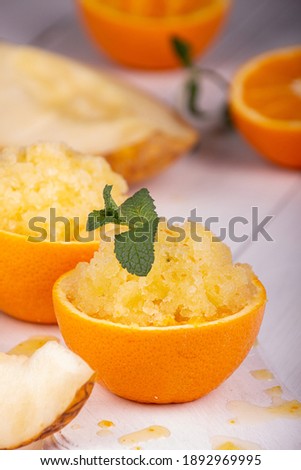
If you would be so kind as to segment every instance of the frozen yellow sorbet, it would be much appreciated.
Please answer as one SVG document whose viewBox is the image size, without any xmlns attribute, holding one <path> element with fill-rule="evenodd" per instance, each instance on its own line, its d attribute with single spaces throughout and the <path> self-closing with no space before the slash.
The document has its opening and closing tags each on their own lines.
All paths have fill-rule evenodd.
<svg viewBox="0 0 301 470">
<path fill-rule="evenodd" d="M 128 325 L 151 326 L 165 326 L 185 324 L 189 323 L 194 324 L 218 319 L 236 313 L 248 304 L 256 292 L 253 281 L 255 277 L 250 267 L 245 264 L 233 264 L 230 249 L 220 241 L 213 240 L 213 234 L 197 223 L 197 234 L 203 241 L 195 241 L 192 236 L 193 231 L 190 223 L 186 222 L 182 228 L 186 235 L 179 240 L 179 234 L 168 228 L 165 222 L 160 222 L 155 247 L 155 261 L 151 270 L 146 277 L 140 277 L 130 274 L 119 264 L 114 253 L 114 240 L 102 243 L 90 263 L 80 263 L 72 274 L 62 284 L 68 298 L 79 310 L 90 316 Z"/>
<path fill-rule="evenodd" d="M 25 235 L 30 235 L 35 238 L 47 233 L 47 239 L 53 241 L 72 241 L 77 239 L 77 234 L 83 237 L 88 237 L 85 227 L 88 214 L 94 209 L 102 209 L 104 204 L 102 195 L 103 189 L 107 183 L 113 185 L 112 195 L 120 204 L 124 199 L 123 195 L 127 190 L 127 185 L 123 178 L 113 171 L 104 158 L 80 154 L 63 144 L 47 143 L 40 143 L 35 145 L 20 148 L 10 147 L 3 150 L 0 154 L 0 204 L 1 208 L 0 229 Z M 63 217 L 68 219 L 70 223 L 70 228 L 60 220 L 54 218 Z M 46 232 L 36 232 L 36 227 L 42 227 Z"/>
</svg>

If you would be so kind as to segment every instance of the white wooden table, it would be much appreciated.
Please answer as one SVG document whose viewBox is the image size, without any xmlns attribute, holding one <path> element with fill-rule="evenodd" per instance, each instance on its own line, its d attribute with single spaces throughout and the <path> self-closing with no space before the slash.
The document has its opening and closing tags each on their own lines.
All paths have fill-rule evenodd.
<svg viewBox="0 0 301 470">
<path fill-rule="evenodd" d="M 217 216 L 220 220 L 219 227 L 227 225 L 231 217 L 239 215 L 250 219 L 251 207 L 258 207 L 260 219 L 273 214 L 268 230 L 274 241 L 269 243 L 261 237 L 258 242 L 236 243 L 228 239 L 236 260 L 250 263 L 267 288 L 269 300 L 264 321 L 259 337 L 260 353 L 267 367 L 273 370 L 277 382 L 285 385 L 289 397 L 301 399 L 301 213 L 301 174 L 273 166 L 265 162 L 236 134 L 220 134 L 209 132 L 204 135 L 201 148 L 198 152 L 183 159 L 160 176 L 143 184 L 150 189 L 161 215 L 171 216 L 178 215 L 186 217 L 194 207 L 202 217 Z M 100 54 L 88 40 L 77 17 L 72 0 L 0 0 L 0 38 L 14 42 L 35 45 L 79 59 L 87 63 L 106 68 L 173 104 L 176 102 L 183 78 L 182 71 L 164 72 L 142 72 L 123 69 Z M 152 408 L 123 401 L 101 390 L 94 395 L 91 407 L 112 405 L 114 419 L 120 423 L 119 434 L 144 427 L 159 420 L 164 421 L 173 432 L 170 439 L 148 444 L 147 448 L 210 448 L 210 435 L 225 433 L 250 440 L 259 434 L 247 426 L 235 432 L 221 424 L 220 402 L 247 394 L 250 367 L 260 367 L 261 359 L 253 352 L 247 361 L 227 383 L 204 400 L 202 405 L 194 404 L 176 407 L 157 407 L 157 412 Z M 236 0 L 230 17 L 222 33 L 202 60 L 203 65 L 217 68 L 228 78 L 241 63 L 256 54 L 269 49 L 301 43 L 301 2 L 297 0 Z M 0 351 L 33 334 L 45 332 L 57 334 L 57 327 L 41 327 L 20 323 L 0 314 Z M 262 426 L 257 441 L 264 448 L 301 448 L 300 420 L 283 432 L 280 425 L 273 425 L 274 433 L 268 440 Z M 114 434 L 97 444 L 83 433 L 77 445 L 87 448 L 95 446 L 110 448 L 121 448 Z M 211 423 L 217 423 L 215 429 L 200 428 L 207 421 L 209 408 Z M 199 405 L 199 422 L 189 419 L 197 410 Z M 89 413 L 81 419 L 91 428 Z M 254 393 L 258 395 L 260 386 L 256 385 Z M 247 225 L 247 233 L 251 236 L 251 228 Z M 241 389 L 237 396 L 236 387 Z"/>
</svg>

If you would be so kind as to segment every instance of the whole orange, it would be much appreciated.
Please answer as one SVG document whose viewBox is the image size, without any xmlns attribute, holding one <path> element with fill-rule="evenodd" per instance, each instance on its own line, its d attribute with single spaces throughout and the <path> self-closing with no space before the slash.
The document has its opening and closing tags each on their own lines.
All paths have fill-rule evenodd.
<svg viewBox="0 0 301 470">
<path fill-rule="evenodd" d="M 99 246 L 99 242 L 54 242 L 46 241 L 37 243 L 28 241 L 28 236 L 0 230 L 0 243 L 1 247 L 0 256 L 0 310 L 21 320 L 40 323 L 56 323 L 52 300 L 52 290 L 54 282 L 65 272 L 75 267 L 79 261 L 89 261 Z"/>
<path fill-rule="evenodd" d="M 235 122 L 238 128 L 253 147 L 266 158 L 284 166 L 295 168 L 301 168 L 301 46 L 295 46 L 266 53 L 252 59 L 239 69 L 232 82 L 230 97 L 231 110 Z"/>
<path fill-rule="evenodd" d="M 266 300 L 265 289 L 257 279 L 254 281 L 257 291 L 254 301 L 239 312 L 221 319 L 196 325 L 186 325 L 163 327 L 147 327 L 129 326 L 93 318 L 75 308 L 68 298 L 62 287 L 62 282 L 66 281 L 70 273 L 67 273 L 56 282 L 53 291 L 54 306 L 61 332 L 67 345 L 88 362 L 91 367 L 98 372 L 97 378 L 100 383 L 115 394 L 134 401 L 150 403 L 175 403 L 192 401 L 212 391 L 231 375 L 247 355 L 255 340 L 261 324 Z"/>
<path fill-rule="evenodd" d="M 191 44 L 193 57 L 197 56 L 202 53 L 216 35 L 228 11 L 231 0 L 191 0 L 185 8 L 185 2 L 181 1 L 178 10 L 174 1 L 157 2 L 143 1 L 139 7 L 137 2 L 130 1 L 125 2 L 111 1 L 111 2 L 92 0 L 77 0 L 79 12 L 90 35 L 97 45 L 116 61 L 129 66 L 144 68 L 161 69 L 181 66 L 172 48 L 171 38 L 177 36 Z"/>
</svg>

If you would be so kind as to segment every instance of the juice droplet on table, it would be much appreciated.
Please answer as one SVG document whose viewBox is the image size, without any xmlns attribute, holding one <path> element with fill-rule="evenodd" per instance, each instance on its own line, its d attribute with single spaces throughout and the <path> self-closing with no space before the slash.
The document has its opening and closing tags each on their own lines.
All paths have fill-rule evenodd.
<svg viewBox="0 0 301 470">
<path fill-rule="evenodd" d="M 78 424 L 76 423 L 72 425 L 71 424 L 71 429 L 74 430 L 82 429 L 80 428 L 82 427 Z"/>
<path fill-rule="evenodd" d="M 274 386 L 263 391 L 270 397 L 271 397 L 273 406 L 274 405 L 281 404 L 283 403 L 282 395 L 283 393 L 281 386 Z"/>
<path fill-rule="evenodd" d="M 112 434 L 110 428 L 114 427 L 115 425 L 112 421 L 108 420 L 102 420 L 98 422 L 98 427 L 102 428 L 96 433 L 96 434 L 101 437 L 104 437 Z"/>
<path fill-rule="evenodd" d="M 119 442 L 124 445 L 131 446 L 141 442 L 145 442 L 154 439 L 158 439 L 164 437 L 170 437 L 170 431 L 166 428 L 162 426 L 154 425 L 147 428 L 128 434 L 123 436 L 119 438 Z"/>
<path fill-rule="evenodd" d="M 301 419 L 301 404 L 298 400 L 284 401 L 282 399 L 280 403 L 265 407 L 242 401 L 232 401 L 227 404 L 227 408 L 233 413 L 240 423 L 245 423 L 249 424 L 261 422 L 279 418 L 294 419 Z"/>
<path fill-rule="evenodd" d="M 264 380 L 269 381 L 274 379 L 274 376 L 272 372 L 266 369 L 258 369 L 260 370 L 256 370 L 250 371 L 250 374 L 257 380 Z"/>
<path fill-rule="evenodd" d="M 212 438 L 212 449 L 217 450 L 246 450 L 261 449 L 261 447 L 257 444 L 253 442 L 243 440 L 233 437 L 220 436 L 216 436 Z"/>
<path fill-rule="evenodd" d="M 98 426 L 101 428 L 107 428 L 114 427 L 115 425 L 112 421 L 108 420 L 102 420 L 98 422 Z"/>
</svg>

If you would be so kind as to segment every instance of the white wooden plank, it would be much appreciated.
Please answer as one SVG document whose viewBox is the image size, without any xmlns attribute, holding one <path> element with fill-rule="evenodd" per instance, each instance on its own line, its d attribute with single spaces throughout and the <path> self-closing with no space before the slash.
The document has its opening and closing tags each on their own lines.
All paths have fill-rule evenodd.
<svg viewBox="0 0 301 470">
<path fill-rule="evenodd" d="M 301 2 L 297 0 L 289 0 L 284 2 L 280 0 L 250 1 L 248 3 L 244 0 L 237 0 L 234 5 L 225 32 L 215 44 L 208 52 L 201 61 L 213 67 L 222 68 L 228 72 L 229 76 L 238 65 L 243 62 L 254 56 L 270 49 L 283 47 L 301 42 L 301 30 L 300 26 L 301 10 Z"/>
<path fill-rule="evenodd" d="M 53 0 L 49 1 L 33 0 L 1 0 L 0 9 L 0 37 L 7 41 L 25 43 L 31 42 L 36 37 L 40 35 L 40 33 L 54 24 L 73 7 L 73 0 Z"/>
<path fill-rule="evenodd" d="M 156 406 L 140 404 L 125 400 L 115 396 L 96 384 L 91 398 L 76 419 L 53 439 L 48 439 L 44 444 L 44 448 L 93 449 L 127 449 L 117 440 L 124 435 L 154 425 L 165 426 L 170 432 L 170 437 L 141 443 L 143 449 L 201 449 L 211 449 L 215 438 L 223 435 L 225 441 L 237 438 L 251 442 L 263 449 L 300 449 L 301 421 L 296 419 L 288 419 L 284 416 L 271 415 L 271 420 L 265 419 L 259 414 L 255 423 L 239 419 L 231 409 L 231 401 L 243 401 L 243 407 L 253 404 L 265 407 L 271 406 L 271 400 L 264 391 L 267 387 L 282 385 L 283 391 L 283 400 L 291 400 L 295 398 L 281 383 L 277 376 L 271 381 L 259 381 L 254 379 L 249 372 L 267 367 L 260 358 L 260 348 L 255 347 L 241 366 L 226 382 L 210 394 L 195 402 L 178 405 L 164 405 Z M 58 335 L 58 327 L 26 324 L 0 314 L 0 325 L 2 334 L 0 338 L 0 350 L 7 350 L 15 344 L 31 335 L 46 334 Z M 112 421 L 115 425 L 107 435 L 97 435 L 100 429 L 96 423 L 104 419 Z M 229 423 L 234 419 L 235 424 Z"/>
<path fill-rule="evenodd" d="M 273 234 L 274 242 L 266 243 L 253 243 L 241 256 L 241 260 L 248 262 L 252 265 L 266 287 L 269 300 L 263 325 L 260 335 L 260 339 L 264 353 L 264 357 L 286 385 L 301 399 L 301 297 L 300 289 L 301 267 L 301 224 L 300 220 L 301 208 L 301 176 L 300 178 L 299 189 L 284 208 L 277 214 L 271 223 L 270 229 Z"/>
<path fill-rule="evenodd" d="M 245 243 L 230 240 L 228 230 L 226 241 L 231 248 L 234 254 L 241 252 L 245 244 L 249 243 L 252 231 L 251 219 L 252 207 L 258 207 L 260 220 L 277 213 L 278 206 L 295 192 L 300 182 L 300 174 L 268 164 L 252 150 L 238 135 L 230 134 L 217 136 L 213 135 L 207 137 L 199 153 L 181 161 L 159 176 L 144 183 L 150 190 L 155 199 L 160 214 L 168 217 L 177 216 L 188 217 L 192 208 L 196 208 L 199 215 L 206 219 L 212 216 L 219 217 L 219 222 L 211 227 L 218 234 L 221 227 L 228 227 L 231 219 L 237 216 L 245 217 L 250 223 L 244 226 L 238 224 L 237 237 L 245 233 L 249 236 L 249 240 Z M 268 229 L 274 237 L 272 226 Z M 265 240 L 260 237 L 260 241 L 266 244 Z"/>
</svg>

